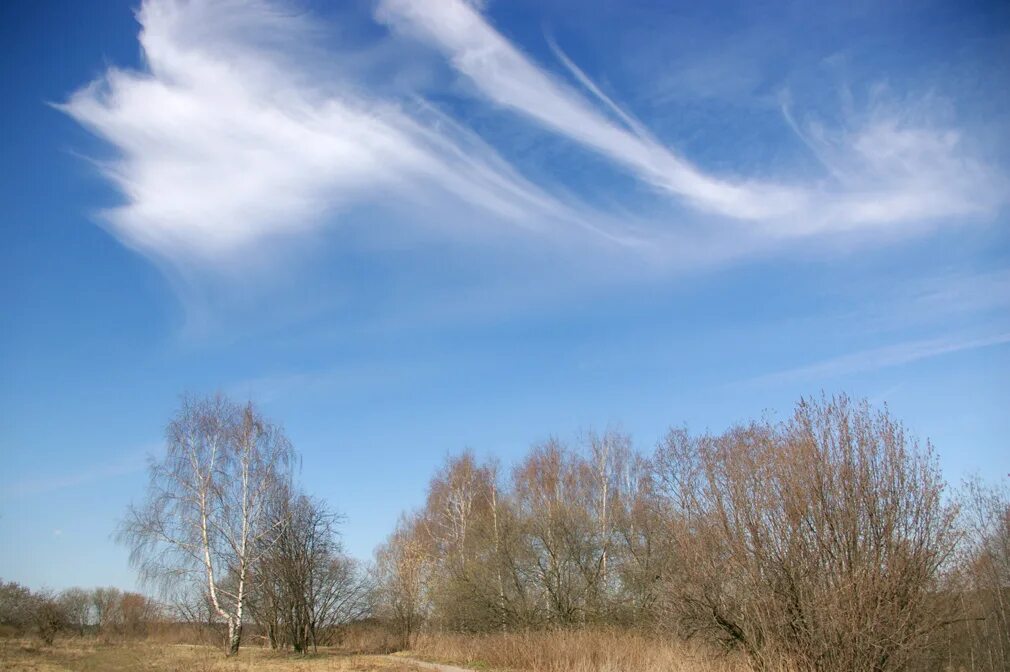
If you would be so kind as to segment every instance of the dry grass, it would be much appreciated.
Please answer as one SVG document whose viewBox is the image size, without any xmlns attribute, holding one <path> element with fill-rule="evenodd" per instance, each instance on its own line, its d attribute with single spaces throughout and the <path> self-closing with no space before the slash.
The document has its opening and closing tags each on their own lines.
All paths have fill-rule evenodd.
<svg viewBox="0 0 1010 672">
<path fill-rule="evenodd" d="M 404 656 L 485 671 L 546 672 L 748 672 L 749 666 L 739 657 L 720 655 L 694 645 L 619 629 L 598 628 L 581 630 L 564 630 L 482 635 L 422 634 L 414 650 L 396 657 L 348 652 L 376 642 L 370 628 L 346 638 L 340 649 L 320 649 L 319 654 L 302 657 L 287 653 L 273 652 L 257 646 L 245 646 L 237 658 L 225 658 L 220 647 L 152 642 L 109 643 L 77 638 L 61 640 L 48 647 L 26 640 L 0 639 L 0 671 L 49 672 L 411 672 L 419 669 Z"/>
<path fill-rule="evenodd" d="M 479 670 L 506 670 L 548 672 L 744 672 L 750 669 L 741 658 L 718 655 L 687 643 L 665 640 L 624 630 L 600 628 L 598 629 L 546 631 L 479 635 L 429 634 L 420 636 L 416 648 L 409 653 L 419 658 L 468 667 Z"/>
<path fill-rule="evenodd" d="M 0 670 L 25 672 L 296 672 L 406 672 L 418 669 L 408 663 L 370 655 L 350 655 L 342 652 L 321 650 L 319 654 L 305 657 L 273 652 L 256 647 L 244 647 L 237 658 L 225 658 L 220 648 L 200 646 L 144 642 L 106 643 L 85 639 L 69 639 L 44 647 L 28 641 L 0 639 Z"/>
</svg>

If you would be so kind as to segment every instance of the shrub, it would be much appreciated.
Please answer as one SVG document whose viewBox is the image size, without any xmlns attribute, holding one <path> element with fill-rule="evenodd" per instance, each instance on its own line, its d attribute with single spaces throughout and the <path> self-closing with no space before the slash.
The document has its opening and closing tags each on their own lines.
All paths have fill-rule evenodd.
<svg viewBox="0 0 1010 672">
<path fill-rule="evenodd" d="M 718 437 L 691 438 L 684 432 L 673 432 L 655 456 L 670 531 L 677 541 L 678 571 L 668 579 L 667 603 L 670 615 L 686 634 L 700 634 L 747 653 L 756 669 L 767 669 L 785 659 L 803 670 L 900 670 L 907 666 L 947 619 L 935 597 L 943 569 L 952 555 L 957 537 L 955 508 L 944 501 L 944 484 L 930 445 L 920 446 L 887 414 L 842 398 L 800 403 L 790 421 L 780 425 L 760 423 L 735 428 Z"/>
</svg>

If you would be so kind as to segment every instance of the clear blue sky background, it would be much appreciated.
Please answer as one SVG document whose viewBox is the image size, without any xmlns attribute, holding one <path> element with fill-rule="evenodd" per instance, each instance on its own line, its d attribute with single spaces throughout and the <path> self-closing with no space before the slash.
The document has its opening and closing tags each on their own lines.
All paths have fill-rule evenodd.
<svg viewBox="0 0 1010 672">
<path fill-rule="evenodd" d="M 420 505 L 428 478 L 445 455 L 467 447 L 510 463 L 537 439 L 621 426 L 647 451 L 671 424 L 715 430 L 769 411 L 782 418 L 799 396 L 842 391 L 888 405 L 919 436 L 932 438 L 951 482 L 975 470 L 996 481 L 1010 473 L 1010 241 L 1007 178 L 1010 161 L 1010 7 L 999 2 L 817 3 L 502 2 L 262 3 L 151 0 L 137 15 L 137 3 L 3 2 L 0 14 L 0 576 L 38 586 L 136 585 L 134 574 L 110 534 L 128 503 L 144 494 L 144 455 L 156 453 L 181 392 L 224 392 L 255 401 L 286 429 L 303 456 L 302 483 L 346 514 L 345 541 L 352 554 L 367 559 L 404 509 Z"/>
</svg>

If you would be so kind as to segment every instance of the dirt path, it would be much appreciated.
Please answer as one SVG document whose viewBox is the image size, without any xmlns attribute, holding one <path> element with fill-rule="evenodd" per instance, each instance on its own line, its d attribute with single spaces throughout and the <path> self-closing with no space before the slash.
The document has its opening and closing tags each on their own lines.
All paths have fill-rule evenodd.
<svg viewBox="0 0 1010 672">
<path fill-rule="evenodd" d="M 474 672 L 472 669 L 443 664 L 429 662 L 402 656 L 392 656 L 387 656 L 388 659 L 411 664 L 420 668 L 437 672 Z"/>
</svg>

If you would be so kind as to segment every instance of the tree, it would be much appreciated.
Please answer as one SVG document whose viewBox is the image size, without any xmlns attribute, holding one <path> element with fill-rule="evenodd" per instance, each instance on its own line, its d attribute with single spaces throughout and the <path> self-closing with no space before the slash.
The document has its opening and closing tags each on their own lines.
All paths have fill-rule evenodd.
<svg viewBox="0 0 1010 672">
<path fill-rule="evenodd" d="M 496 486 L 492 469 L 478 466 L 471 452 L 465 452 L 458 456 L 449 458 L 431 482 L 424 512 L 418 519 L 420 536 L 429 555 L 436 560 L 438 571 L 432 576 L 431 595 L 434 609 L 440 614 L 442 624 L 461 629 L 485 629 L 504 622 L 505 600 L 502 568 L 498 562 L 501 529 L 496 500 Z"/>
<path fill-rule="evenodd" d="M 651 462 L 628 448 L 615 462 L 616 492 L 612 514 L 616 539 L 614 547 L 616 561 L 613 573 L 618 581 L 618 591 L 611 613 L 612 618 L 621 622 L 643 624 L 655 618 L 661 590 L 661 577 L 670 572 L 669 566 L 675 558 L 663 517 L 657 505 L 658 498 Z"/>
<path fill-rule="evenodd" d="M 62 610 L 66 618 L 68 626 L 74 628 L 79 636 L 83 636 L 87 628 L 92 622 L 92 609 L 91 592 L 76 587 L 63 590 L 58 599 Z"/>
<path fill-rule="evenodd" d="M 526 459 L 513 470 L 513 495 L 532 563 L 525 572 L 536 591 L 538 603 L 542 605 L 542 617 L 551 623 L 568 625 L 596 619 L 599 611 L 608 534 L 601 534 L 601 489 L 595 465 L 565 448 L 559 441 L 553 439 L 532 448 Z"/>
<path fill-rule="evenodd" d="M 131 592 L 124 592 L 121 597 L 119 605 L 119 614 L 121 614 L 121 627 L 124 634 L 131 637 L 138 637 L 146 634 L 150 622 L 156 618 L 159 612 L 157 604 L 142 594 Z"/>
<path fill-rule="evenodd" d="M 92 611 L 95 624 L 100 634 L 106 635 L 118 627 L 122 617 L 120 605 L 122 595 L 120 590 L 114 587 L 98 587 L 91 592 Z"/>
<path fill-rule="evenodd" d="M 0 582 L 0 625 L 12 628 L 16 634 L 22 634 L 32 625 L 34 617 L 35 598 L 30 589 L 16 582 Z"/>
<path fill-rule="evenodd" d="M 301 494 L 292 495 L 289 489 L 279 490 L 272 509 L 272 518 L 277 521 L 272 534 L 264 538 L 265 548 L 255 569 L 257 578 L 257 597 L 251 605 L 258 621 L 266 629 L 270 643 L 275 648 L 283 642 L 290 645 L 297 653 L 316 648 L 321 638 L 338 626 L 366 615 L 370 609 L 370 588 L 367 578 L 354 561 L 343 554 L 336 527 L 340 517 L 328 510 L 322 502 Z"/>
<path fill-rule="evenodd" d="M 416 519 L 402 519 L 386 544 L 376 551 L 376 568 L 381 605 L 399 629 L 402 648 L 410 648 L 414 637 L 429 613 L 429 589 L 432 572 L 432 558 L 425 550 L 420 527 Z"/>
<path fill-rule="evenodd" d="M 964 483 L 961 503 L 962 525 L 965 535 L 958 579 L 955 587 L 961 599 L 962 617 L 952 639 L 956 639 L 965 664 L 970 664 L 972 669 L 1003 670 L 1010 668 L 1010 488 L 1006 484 L 988 485 L 977 476 Z"/>
<path fill-rule="evenodd" d="M 479 464 L 469 451 L 448 458 L 430 482 L 425 507 L 411 522 L 416 542 L 430 560 L 431 571 L 427 592 L 431 614 L 439 627 L 478 632 L 544 623 L 573 624 L 617 618 L 621 609 L 639 616 L 651 605 L 653 560 L 652 524 L 645 501 L 647 494 L 644 462 L 632 453 L 630 438 L 614 431 L 586 436 L 585 454 L 568 450 L 554 439 L 531 449 L 526 459 L 512 470 L 511 489 L 500 485 L 497 464 Z"/>
<path fill-rule="evenodd" d="M 677 573 L 667 577 L 670 606 L 685 632 L 706 634 L 747 652 L 755 668 L 768 669 L 785 660 L 798 670 L 901 670 L 910 663 L 947 619 L 936 603 L 940 580 L 957 542 L 956 511 L 944 498 L 944 484 L 930 446 L 920 447 L 890 415 L 842 398 L 800 402 L 791 421 L 778 426 L 762 422 L 734 428 L 720 436 L 695 438 L 673 431 L 656 455 L 657 480 L 663 485 L 665 519 L 680 560 Z"/>
<path fill-rule="evenodd" d="M 293 450 L 283 431 L 263 418 L 251 404 L 239 406 L 222 395 L 202 399 L 185 398 L 180 409 L 168 426 L 165 455 L 151 464 L 147 499 L 142 505 L 131 507 L 119 531 L 119 539 L 131 547 L 131 560 L 145 578 L 170 586 L 182 581 L 198 582 L 205 586 L 215 613 L 227 623 L 229 656 L 239 651 L 251 569 L 265 548 L 261 542 L 270 535 L 276 522 L 267 517 L 267 505 L 276 489 L 290 480 L 290 469 L 294 459 Z"/>
</svg>

